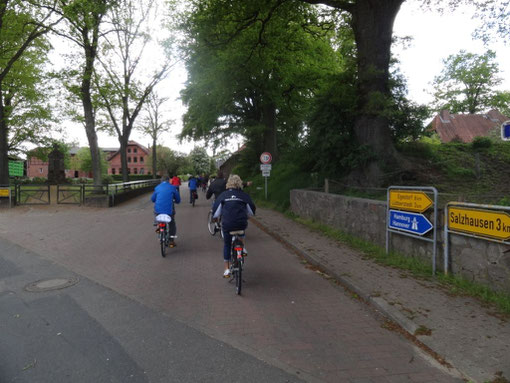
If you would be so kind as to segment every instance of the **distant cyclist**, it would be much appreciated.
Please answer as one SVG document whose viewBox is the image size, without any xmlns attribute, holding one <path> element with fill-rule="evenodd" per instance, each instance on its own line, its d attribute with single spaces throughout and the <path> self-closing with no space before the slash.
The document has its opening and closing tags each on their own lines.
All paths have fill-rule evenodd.
<svg viewBox="0 0 510 383">
<path fill-rule="evenodd" d="M 208 189 L 206 193 L 206 199 L 210 199 L 214 194 L 216 200 L 220 194 L 226 190 L 226 182 L 224 178 L 223 173 L 222 171 L 218 171 L 217 176 L 210 184 Z"/>
<path fill-rule="evenodd" d="M 197 192 L 198 178 L 193 176 L 191 176 L 188 180 L 188 186 L 190 193 L 190 203 L 191 205 L 192 201 L 193 194 Z"/>
<path fill-rule="evenodd" d="M 174 206 L 174 202 L 178 204 L 180 203 L 180 195 L 176 187 L 170 184 L 168 175 L 161 178 L 161 182 L 155 189 L 151 197 L 152 202 L 154 202 L 154 215 L 165 214 L 169 215 L 172 219 L 169 225 L 169 234 L 171 237 L 170 247 L 176 246 L 174 239 L 176 232 L 175 211 Z"/>
<path fill-rule="evenodd" d="M 221 215 L 222 223 L 222 228 L 224 236 L 224 248 L 223 252 L 224 264 L 224 277 L 228 278 L 230 275 L 229 263 L 232 238 L 229 232 L 247 229 L 248 223 L 248 217 L 255 214 L 256 207 L 249 195 L 242 191 L 243 183 L 241 179 L 238 175 L 230 175 L 226 185 L 226 190 L 217 197 L 213 206 L 214 218 L 219 218 Z"/>
<path fill-rule="evenodd" d="M 181 178 L 176 175 L 175 175 L 171 178 L 170 183 L 177 188 L 177 190 L 178 192 L 181 184 Z"/>
</svg>

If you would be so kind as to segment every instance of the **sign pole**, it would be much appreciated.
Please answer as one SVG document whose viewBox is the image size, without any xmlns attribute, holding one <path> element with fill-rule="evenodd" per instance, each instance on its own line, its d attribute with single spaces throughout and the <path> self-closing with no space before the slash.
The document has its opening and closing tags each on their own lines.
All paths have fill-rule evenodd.
<svg viewBox="0 0 510 383">
<path fill-rule="evenodd" d="M 264 177 L 265 181 L 265 198 L 267 201 L 267 179 L 268 177 L 266 176 Z"/>
</svg>

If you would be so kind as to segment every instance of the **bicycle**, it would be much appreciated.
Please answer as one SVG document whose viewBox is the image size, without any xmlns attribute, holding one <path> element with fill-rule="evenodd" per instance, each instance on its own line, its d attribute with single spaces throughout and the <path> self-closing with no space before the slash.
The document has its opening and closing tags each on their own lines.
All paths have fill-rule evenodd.
<svg viewBox="0 0 510 383">
<path fill-rule="evenodd" d="M 243 229 L 239 231 L 234 231 L 229 233 L 232 237 L 231 255 L 230 264 L 230 272 L 232 277 L 231 281 L 235 280 L 236 292 L 237 296 L 241 294 L 243 279 L 242 281 L 243 266 L 244 266 L 246 251 L 245 253 L 244 243 L 241 239 L 245 233 Z"/>
<path fill-rule="evenodd" d="M 198 195 L 196 190 L 192 191 L 192 205 L 194 208 L 195 204 L 196 199 L 198 199 Z"/>
<path fill-rule="evenodd" d="M 166 257 L 166 251 L 169 245 L 171 240 L 175 239 L 175 236 L 171 236 L 169 230 L 169 224 L 172 219 L 170 215 L 164 214 L 160 214 L 156 216 L 158 228 L 158 237 L 160 242 L 161 252 L 162 257 Z"/>
<path fill-rule="evenodd" d="M 213 236 L 218 232 L 220 232 L 220 237 L 223 238 L 224 236 L 223 232 L 221 228 L 221 217 L 217 218 L 215 222 L 213 219 L 213 213 L 211 209 L 208 214 L 208 229 L 209 233 Z"/>
</svg>

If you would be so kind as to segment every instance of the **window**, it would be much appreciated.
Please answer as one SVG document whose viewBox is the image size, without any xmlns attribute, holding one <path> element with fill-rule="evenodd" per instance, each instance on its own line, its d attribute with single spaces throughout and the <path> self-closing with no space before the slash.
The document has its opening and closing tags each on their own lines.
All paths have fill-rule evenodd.
<svg viewBox="0 0 510 383">
<path fill-rule="evenodd" d="M 128 163 L 131 163 L 131 157 L 128 157 L 127 160 Z"/>
<path fill-rule="evenodd" d="M 131 149 L 129 147 L 127 150 L 127 153 L 131 153 Z"/>
<path fill-rule="evenodd" d="M 144 168 L 141 168 L 140 170 L 140 174 L 146 174 L 144 172 Z"/>
<path fill-rule="evenodd" d="M 119 174 L 122 174 L 122 168 L 119 168 L 118 171 Z"/>
<path fill-rule="evenodd" d="M 116 172 L 115 168 L 112 168 L 112 174 L 116 174 Z"/>
<path fill-rule="evenodd" d="M 137 153 L 137 148 L 134 148 L 133 151 L 135 153 Z"/>
<path fill-rule="evenodd" d="M 136 163 L 137 163 L 138 158 L 136 157 L 137 156 L 133 157 L 133 162 Z"/>
<path fill-rule="evenodd" d="M 126 169 L 128 170 L 128 174 L 131 174 L 131 169 L 130 168 Z"/>
<path fill-rule="evenodd" d="M 134 174 L 138 174 L 138 169 L 136 168 L 134 168 Z"/>
<path fill-rule="evenodd" d="M 144 161 L 144 157 L 140 157 L 140 163 L 143 163 Z"/>
<path fill-rule="evenodd" d="M 39 172 L 40 170 L 40 173 L 43 173 L 43 168 L 40 168 Z"/>
</svg>

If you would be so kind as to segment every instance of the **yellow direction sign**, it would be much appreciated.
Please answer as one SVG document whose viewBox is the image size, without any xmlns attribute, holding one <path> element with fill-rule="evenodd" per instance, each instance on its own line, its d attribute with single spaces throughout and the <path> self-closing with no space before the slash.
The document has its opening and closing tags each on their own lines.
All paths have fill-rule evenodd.
<svg viewBox="0 0 510 383">
<path fill-rule="evenodd" d="M 401 210 L 410 211 L 421 213 L 425 211 L 430 208 L 433 204 L 433 202 L 428 196 L 425 192 L 419 191 L 395 190 L 390 190 L 390 208 L 395 209 Z"/>
<path fill-rule="evenodd" d="M 0 189 L 0 197 L 9 197 L 10 191 L 10 189 L 6 188 L 2 189 L 1 187 Z"/>
<path fill-rule="evenodd" d="M 482 210 L 460 207 L 456 207 L 450 206 L 448 210 L 448 228 L 453 231 L 458 231 L 497 239 L 504 240 L 510 239 L 510 215 L 505 212 L 499 211 Z"/>
</svg>

